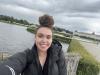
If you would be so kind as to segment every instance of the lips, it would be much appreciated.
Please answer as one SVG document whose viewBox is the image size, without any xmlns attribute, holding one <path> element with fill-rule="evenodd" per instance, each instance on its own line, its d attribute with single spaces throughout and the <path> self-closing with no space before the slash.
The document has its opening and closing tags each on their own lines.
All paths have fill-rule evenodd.
<svg viewBox="0 0 100 75">
<path fill-rule="evenodd" d="M 48 45 L 46 44 L 40 44 L 41 47 L 46 47 Z"/>
</svg>

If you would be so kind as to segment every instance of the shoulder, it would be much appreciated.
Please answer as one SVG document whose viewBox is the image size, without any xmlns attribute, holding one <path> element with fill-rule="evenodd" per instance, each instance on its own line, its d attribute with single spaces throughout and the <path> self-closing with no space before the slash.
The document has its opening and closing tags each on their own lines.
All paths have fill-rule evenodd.
<svg viewBox="0 0 100 75">
<path fill-rule="evenodd" d="M 56 40 L 53 40 L 52 44 L 51 45 L 51 49 L 52 55 L 56 56 L 60 56 L 59 55 L 62 50 L 62 46 L 60 42 Z"/>
<path fill-rule="evenodd" d="M 52 48 L 55 48 L 57 50 L 61 50 L 62 48 L 62 47 L 61 43 L 57 40 L 53 40 L 52 44 Z"/>
</svg>

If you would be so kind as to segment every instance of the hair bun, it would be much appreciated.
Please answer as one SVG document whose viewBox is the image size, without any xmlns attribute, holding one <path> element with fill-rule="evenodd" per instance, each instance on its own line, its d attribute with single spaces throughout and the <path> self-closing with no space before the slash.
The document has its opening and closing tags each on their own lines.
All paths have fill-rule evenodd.
<svg viewBox="0 0 100 75">
<path fill-rule="evenodd" d="M 54 22 L 53 17 L 45 14 L 45 15 L 39 17 L 39 22 L 41 26 L 53 28 Z"/>
</svg>

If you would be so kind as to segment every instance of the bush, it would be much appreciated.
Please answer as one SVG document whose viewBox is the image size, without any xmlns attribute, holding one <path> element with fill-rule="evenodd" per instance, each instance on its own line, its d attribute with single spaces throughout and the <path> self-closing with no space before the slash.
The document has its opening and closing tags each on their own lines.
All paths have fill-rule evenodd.
<svg viewBox="0 0 100 75">
<path fill-rule="evenodd" d="M 82 58 L 82 60 L 81 58 L 77 69 L 77 75 L 98 75 L 99 71 L 99 69 L 100 69 L 98 65 L 100 65 L 91 54 L 87 52 L 87 51 L 78 41 L 73 39 L 70 44 L 68 50 L 68 52 L 75 52 L 80 54 Z"/>
<path fill-rule="evenodd" d="M 36 28 L 34 27 L 28 27 L 27 30 L 28 31 L 32 33 L 35 33 L 36 32 Z"/>
</svg>

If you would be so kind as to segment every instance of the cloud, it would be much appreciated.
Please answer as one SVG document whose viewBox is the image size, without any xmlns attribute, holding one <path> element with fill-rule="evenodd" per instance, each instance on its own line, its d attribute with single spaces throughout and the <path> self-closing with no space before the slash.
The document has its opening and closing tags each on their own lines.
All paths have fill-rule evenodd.
<svg viewBox="0 0 100 75">
<path fill-rule="evenodd" d="M 89 30 L 92 32 L 96 32 L 100 34 L 100 19 L 91 19 L 88 25 L 89 26 Z"/>
<path fill-rule="evenodd" d="M 82 13 L 79 12 L 77 13 L 67 13 L 66 16 L 69 17 L 76 17 L 77 19 L 77 17 L 90 18 L 100 18 L 100 14 L 98 13 L 94 13 L 82 12 L 84 13 L 80 12 Z"/>
<path fill-rule="evenodd" d="M 66 0 L 60 1 L 62 0 L 57 0 L 54 4 L 53 2 L 54 5 L 52 6 L 56 8 L 55 9 L 54 12 L 58 13 L 58 12 L 62 13 L 60 12 L 72 12 L 70 13 L 75 12 L 91 12 L 89 13 L 94 12 L 100 12 L 99 9 L 100 9 L 99 4 L 100 6 L 100 1 L 98 0 Z"/>
<path fill-rule="evenodd" d="M 31 9 L 39 10 L 43 12 L 54 14 L 54 13 L 71 12 L 71 13 L 74 12 L 100 12 L 99 9 L 100 9 L 99 4 L 100 6 L 100 1 L 98 0 L 61 0 L 63 1 L 59 0 L 55 1 L 56 0 L 12 0 L 14 1 L 6 0 L 1 0 L 0 3 L 9 4 L 13 5 L 17 5 L 23 7 Z"/>
<path fill-rule="evenodd" d="M 11 4 L 7 3 L 8 4 L 2 3 L 0 3 L 0 8 L 4 9 L 8 11 L 8 10 L 13 11 L 20 13 L 22 13 L 22 11 L 26 13 L 26 14 L 29 13 L 34 12 L 39 13 L 40 12 L 41 14 L 41 11 L 33 9 L 19 5 L 15 4 Z M 31 14 L 30 13 L 30 15 L 31 15 Z"/>
<path fill-rule="evenodd" d="M 37 10 L 32 10 L 33 9 L 25 8 L 25 7 L 22 7 L 17 5 L 10 5 L 10 4 L 6 4 L 6 5 L 5 4 L 0 4 L 0 9 L 1 9 L 1 11 L 3 11 L 3 12 L 0 12 L 0 13 L 6 14 L 6 15 L 10 15 L 13 16 L 14 15 L 16 17 L 18 16 L 18 19 L 19 17 L 24 19 L 27 19 L 28 20 L 28 19 L 32 21 L 37 19 L 36 18 L 44 14 L 45 13 Z M 35 15 L 35 16 L 34 15 Z M 34 17 L 33 16 L 34 16 Z"/>
<path fill-rule="evenodd" d="M 11 0 L 13 1 L 9 0 L 0 0 L 0 14 L 5 14 L 11 16 L 13 16 L 17 18 L 21 18 L 25 19 L 34 23 L 39 23 L 37 22 L 38 17 L 42 15 L 47 13 L 48 14 L 52 15 L 54 18 L 56 27 L 57 26 L 62 26 L 60 27 L 65 28 L 71 30 L 75 30 L 86 31 L 91 30 L 92 32 L 93 28 L 91 28 L 91 25 L 95 24 L 98 25 L 99 25 L 99 20 L 96 19 L 100 19 L 100 9 L 99 4 L 100 6 L 100 0 L 56 0 L 58 1 L 54 0 Z M 92 23 L 90 22 L 94 23 L 93 24 L 90 24 Z M 98 28 L 100 28 L 99 26 Z"/>
</svg>

